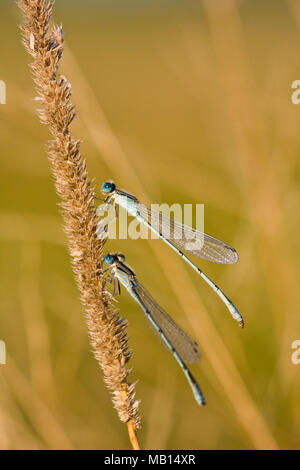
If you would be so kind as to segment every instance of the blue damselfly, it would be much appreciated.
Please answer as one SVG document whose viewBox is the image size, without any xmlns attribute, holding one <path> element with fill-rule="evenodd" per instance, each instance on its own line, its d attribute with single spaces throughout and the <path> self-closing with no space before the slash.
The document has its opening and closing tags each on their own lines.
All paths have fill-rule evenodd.
<svg viewBox="0 0 300 470">
<path fill-rule="evenodd" d="M 111 281 L 114 285 L 113 288 L 114 294 L 117 282 L 119 294 L 121 292 L 120 283 L 126 288 L 129 293 L 141 307 L 153 330 L 173 355 L 179 364 L 185 375 L 191 387 L 197 402 L 201 405 L 206 404 L 203 394 L 197 382 L 184 362 L 193 363 L 200 361 L 200 356 L 197 343 L 190 338 L 156 302 L 145 288 L 138 281 L 134 271 L 126 264 L 124 255 L 119 253 L 105 255 L 105 261 L 109 266 L 105 271 L 111 270 Z"/>
<path fill-rule="evenodd" d="M 196 271 L 221 299 L 227 307 L 234 319 L 238 322 L 241 327 L 244 327 L 244 322 L 242 316 L 232 302 L 214 282 L 184 254 L 182 250 L 208 261 L 225 264 L 232 264 L 238 262 L 238 255 L 234 248 L 219 240 L 213 237 L 172 219 L 160 211 L 154 210 L 140 203 L 136 197 L 122 190 L 118 189 L 113 182 L 104 182 L 100 191 L 106 195 L 105 201 L 107 206 L 114 205 L 115 211 L 115 216 L 117 216 L 116 204 L 122 207 L 131 215 L 147 227 L 174 250 Z M 100 220 L 97 231 L 99 238 L 103 237 L 104 228 Z"/>
</svg>

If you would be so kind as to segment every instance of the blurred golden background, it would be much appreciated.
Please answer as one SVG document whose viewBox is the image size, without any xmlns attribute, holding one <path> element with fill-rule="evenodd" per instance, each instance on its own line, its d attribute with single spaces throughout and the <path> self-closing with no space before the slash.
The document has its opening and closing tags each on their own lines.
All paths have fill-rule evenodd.
<svg viewBox="0 0 300 470">
<path fill-rule="evenodd" d="M 203 361 L 192 369 L 204 392 L 209 406 L 199 408 L 177 363 L 152 335 L 137 304 L 123 291 L 119 300 L 120 314 L 128 319 L 134 381 L 138 379 L 137 395 L 141 402 L 142 428 L 139 433 L 142 449 L 219 449 L 300 448 L 300 367 L 291 362 L 292 342 L 300 338 L 299 291 L 299 236 L 300 222 L 299 197 L 300 107 L 291 103 L 292 82 L 300 78 L 299 55 L 300 33 L 300 3 L 296 0 L 275 0 L 266 3 L 258 0 L 152 1 L 57 0 L 54 9 L 55 22 L 63 24 L 66 42 L 62 73 L 71 81 L 78 116 L 72 127 L 74 135 L 83 139 L 82 151 L 98 189 L 103 181 L 112 177 L 117 184 L 147 203 L 205 203 L 205 231 L 233 245 L 241 256 L 238 265 L 224 266 L 195 261 L 222 288 L 244 315 L 246 329 L 240 330 L 218 298 L 188 266 L 159 240 L 108 242 L 106 250 L 120 249 L 143 283 L 162 307 L 199 342 Z M 0 449 L 55 448 L 130 449 L 126 428 L 118 419 L 102 380 L 101 372 L 91 352 L 83 312 L 72 273 L 45 148 L 49 133 L 37 120 L 34 88 L 28 66 L 30 60 L 21 43 L 19 11 L 13 1 L 0 1 L 0 79 L 7 83 L 7 104 L 0 106 L 1 171 L 0 200 L 0 339 L 6 342 L 8 364 L 0 366 Z"/>
</svg>

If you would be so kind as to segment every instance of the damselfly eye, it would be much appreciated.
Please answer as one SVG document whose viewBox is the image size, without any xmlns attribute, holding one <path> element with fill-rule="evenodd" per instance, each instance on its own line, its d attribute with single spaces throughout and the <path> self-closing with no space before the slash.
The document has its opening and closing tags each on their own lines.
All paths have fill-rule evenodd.
<svg viewBox="0 0 300 470">
<path fill-rule="evenodd" d="M 125 262 L 125 256 L 124 255 L 119 253 L 117 256 L 118 256 L 119 261 L 124 262 Z"/>
<path fill-rule="evenodd" d="M 115 184 L 111 182 L 104 182 L 101 189 L 101 192 L 106 193 L 112 193 L 116 188 Z"/>
<path fill-rule="evenodd" d="M 108 253 L 105 257 L 105 261 L 107 264 L 111 264 L 113 261 L 113 257 L 109 254 Z"/>
</svg>

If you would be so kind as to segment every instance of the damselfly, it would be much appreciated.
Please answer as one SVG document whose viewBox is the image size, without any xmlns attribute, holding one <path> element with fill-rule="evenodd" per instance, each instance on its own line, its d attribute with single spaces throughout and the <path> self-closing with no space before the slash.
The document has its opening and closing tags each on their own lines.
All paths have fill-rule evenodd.
<svg viewBox="0 0 300 470">
<path fill-rule="evenodd" d="M 113 182 L 104 182 L 100 191 L 106 195 L 105 201 L 109 207 L 113 203 L 115 210 L 115 216 L 117 216 L 116 204 L 122 207 L 131 215 L 147 227 L 174 250 L 194 269 L 215 292 L 221 299 L 227 307 L 234 319 L 243 327 L 244 323 L 242 316 L 232 302 L 214 282 L 184 254 L 182 250 L 208 261 L 225 264 L 232 264 L 238 262 L 238 255 L 234 248 L 219 240 L 213 237 L 172 219 L 160 211 L 154 210 L 140 203 L 136 197 L 122 190 L 118 189 Z M 97 231 L 98 236 L 102 239 L 104 228 L 100 219 Z"/>
<path fill-rule="evenodd" d="M 134 272 L 125 262 L 125 256 L 119 253 L 107 254 L 105 258 L 106 263 L 110 265 L 105 271 L 111 270 L 111 281 L 114 285 L 112 290 L 115 291 L 117 281 L 119 293 L 121 292 L 120 283 L 124 286 L 132 297 L 138 302 L 155 333 L 158 334 L 164 345 L 170 350 L 182 369 L 191 387 L 197 402 L 201 405 L 206 405 L 205 399 L 197 382 L 191 373 L 184 361 L 194 363 L 200 361 L 200 356 L 197 345 L 172 319 L 156 302 L 149 293 L 138 281 Z"/>
</svg>

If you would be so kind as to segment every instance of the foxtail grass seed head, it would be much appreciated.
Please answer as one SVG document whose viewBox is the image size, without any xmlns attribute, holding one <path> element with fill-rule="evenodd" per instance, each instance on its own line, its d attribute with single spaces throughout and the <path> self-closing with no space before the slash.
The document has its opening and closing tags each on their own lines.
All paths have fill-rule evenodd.
<svg viewBox="0 0 300 470">
<path fill-rule="evenodd" d="M 94 353 L 103 371 L 105 383 L 112 393 L 113 402 L 121 421 L 134 423 L 135 429 L 139 427 L 138 403 L 135 399 L 135 383 L 128 383 L 128 376 L 131 370 L 126 366 L 131 354 L 128 347 L 128 338 L 126 332 L 126 321 L 120 318 L 117 312 L 112 306 L 110 293 L 106 290 L 104 275 L 102 269 L 104 240 L 100 240 L 96 235 L 97 217 L 94 205 L 95 193 L 88 175 L 86 164 L 80 152 L 80 140 L 74 138 L 70 132 L 70 125 L 75 117 L 75 110 L 71 100 L 71 84 L 63 75 L 59 75 L 58 71 L 64 47 L 64 34 L 61 26 L 50 27 L 53 3 L 46 0 L 19 0 L 18 5 L 26 18 L 22 27 L 24 45 L 33 59 L 31 68 L 38 95 L 37 98 L 42 107 L 38 112 L 42 122 L 48 126 L 53 138 L 48 144 L 48 153 L 55 181 L 56 190 L 60 197 L 65 232 L 67 236 L 73 268 L 85 309 L 89 334 Z"/>
</svg>

